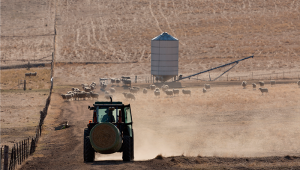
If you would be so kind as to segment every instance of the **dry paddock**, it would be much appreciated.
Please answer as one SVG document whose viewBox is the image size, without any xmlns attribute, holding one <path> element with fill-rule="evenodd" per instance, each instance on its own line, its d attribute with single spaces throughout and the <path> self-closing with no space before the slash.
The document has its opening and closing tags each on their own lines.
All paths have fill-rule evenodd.
<svg viewBox="0 0 300 170">
<path fill-rule="evenodd" d="M 120 92 L 129 91 L 121 87 L 115 87 L 117 91 L 113 99 L 131 104 L 133 115 L 135 139 L 135 163 L 123 164 L 121 154 L 104 155 L 96 154 L 96 162 L 89 164 L 83 163 L 83 130 L 88 122 L 92 117 L 92 113 L 86 107 L 93 104 L 94 100 L 64 101 L 59 94 L 69 91 L 72 86 L 57 86 L 54 90 L 48 114 L 44 127 L 44 135 L 41 140 L 34 156 L 23 168 L 41 168 L 46 166 L 52 169 L 96 169 L 100 167 L 111 169 L 122 169 L 128 166 L 133 169 L 146 169 L 153 165 L 158 166 L 155 162 L 139 162 L 143 160 L 151 159 L 160 154 L 165 157 L 182 155 L 189 156 L 253 157 L 294 155 L 299 157 L 299 131 L 300 109 L 299 96 L 300 90 L 295 83 L 292 84 L 278 84 L 274 86 L 265 85 L 269 90 L 269 94 L 262 95 L 259 91 L 249 87 L 245 89 L 240 85 L 212 85 L 212 89 L 203 95 L 201 86 L 186 87 L 192 91 L 192 95 L 183 96 L 181 92 L 178 97 L 168 97 L 164 94 L 157 99 L 150 90 L 145 96 L 141 91 L 136 96 L 137 100 L 126 100 Z M 70 128 L 63 130 L 55 131 L 54 127 L 65 120 L 69 120 Z M 161 165 L 171 168 L 183 168 L 189 163 Z M 277 165 L 276 158 L 272 158 L 269 166 L 279 167 L 288 165 L 284 163 Z M 237 166 L 232 161 L 227 164 L 225 160 L 225 167 Z M 210 166 L 210 161 L 206 164 L 197 164 L 193 167 Z M 100 94 L 99 100 L 104 100 L 104 94 Z M 259 163 L 258 168 L 267 166 Z M 189 160 L 199 159 L 194 157 Z M 250 165 L 242 165 L 247 167 Z"/>
</svg>

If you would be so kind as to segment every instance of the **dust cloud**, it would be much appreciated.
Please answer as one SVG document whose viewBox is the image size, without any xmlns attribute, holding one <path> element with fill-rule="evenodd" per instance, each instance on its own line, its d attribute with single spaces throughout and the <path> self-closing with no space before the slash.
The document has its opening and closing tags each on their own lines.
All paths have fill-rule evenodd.
<svg viewBox="0 0 300 170">
<path fill-rule="evenodd" d="M 128 90 L 116 87 L 117 92 L 114 96 L 114 101 L 121 101 L 131 104 L 133 119 L 135 160 L 142 160 L 153 159 L 159 154 L 166 156 L 176 156 L 180 155 L 191 156 L 249 157 L 296 155 L 300 153 L 300 105 L 299 98 L 300 92 L 298 87 L 293 84 L 279 84 L 274 87 L 269 87 L 269 94 L 262 95 L 259 90 L 254 90 L 251 88 L 244 89 L 239 86 L 230 86 L 214 87 L 206 93 L 202 93 L 202 88 L 190 87 L 192 95 L 185 96 L 181 92 L 179 96 L 169 97 L 163 93 L 158 98 L 154 96 L 153 92 L 148 90 L 148 94 L 137 93 L 135 101 L 126 100 L 121 93 Z M 122 160 L 122 153 L 106 155 L 96 154 L 96 160 Z"/>
<path fill-rule="evenodd" d="M 155 98 L 151 92 L 145 96 L 139 93 L 136 101 L 130 101 L 132 107 L 135 137 L 135 160 L 142 160 L 151 159 L 160 154 L 164 156 L 178 156 L 176 155 L 197 156 L 247 157 L 262 156 L 278 156 L 299 153 L 300 137 L 300 128 L 299 124 L 300 116 L 299 89 L 289 87 L 293 85 L 278 85 L 269 89 L 269 94 L 262 96 L 258 90 L 254 91 L 251 89 L 241 89 L 241 87 L 220 87 L 214 88 L 206 94 L 201 93 L 201 89 L 191 88 L 192 92 L 192 96 L 186 96 L 168 97 L 164 94 L 159 98 Z"/>
</svg>

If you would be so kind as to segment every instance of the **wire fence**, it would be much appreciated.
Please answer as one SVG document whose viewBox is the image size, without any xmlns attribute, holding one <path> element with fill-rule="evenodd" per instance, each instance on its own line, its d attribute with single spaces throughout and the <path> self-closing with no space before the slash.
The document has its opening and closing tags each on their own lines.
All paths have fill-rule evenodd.
<svg viewBox="0 0 300 170">
<path fill-rule="evenodd" d="M 277 71 L 279 72 L 275 72 L 262 74 L 255 72 L 250 72 L 245 74 L 237 75 L 231 75 L 231 73 L 227 73 L 221 76 L 220 76 L 221 72 L 220 74 L 214 73 L 205 73 L 205 75 L 200 75 L 191 77 L 188 79 L 184 79 L 179 81 L 193 81 L 191 80 L 198 81 L 235 81 L 256 80 L 277 80 L 300 79 L 300 71 Z M 138 75 L 134 76 L 129 76 L 132 84 L 137 83 L 155 83 L 157 82 L 153 76 L 149 75 Z M 112 83 L 109 78 L 104 78 L 108 84 Z M 169 81 L 173 81 L 171 78 Z M 219 77 L 218 79 L 215 78 Z"/>
<path fill-rule="evenodd" d="M 36 129 L 36 134 L 34 137 L 23 140 L 14 144 L 10 150 L 9 146 L 5 145 L 1 145 L 1 149 L 0 160 L 1 158 L 0 165 L 0 169 L 7 170 L 12 170 L 16 169 L 18 165 L 20 165 L 31 155 L 35 152 L 37 144 L 39 140 L 39 138 L 42 134 L 42 127 L 47 114 L 51 99 L 51 96 L 53 88 L 53 71 L 54 63 L 52 59 L 51 68 L 51 84 L 49 94 L 46 100 L 45 106 L 41 112 L 40 110 L 40 120 L 38 125 Z"/>
</svg>

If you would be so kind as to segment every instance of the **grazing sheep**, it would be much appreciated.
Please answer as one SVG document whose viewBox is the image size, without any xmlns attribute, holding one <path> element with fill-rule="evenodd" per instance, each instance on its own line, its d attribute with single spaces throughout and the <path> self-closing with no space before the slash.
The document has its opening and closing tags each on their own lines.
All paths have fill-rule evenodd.
<svg viewBox="0 0 300 170">
<path fill-rule="evenodd" d="M 135 98 L 134 94 L 130 93 L 127 93 L 126 96 L 127 99 L 131 99 L 132 101 L 132 99 L 135 100 Z"/>
<path fill-rule="evenodd" d="M 205 84 L 204 87 L 206 89 L 210 89 L 210 84 Z"/>
<path fill-rule="evenodd" d="M 179 95 L 179 89 L 173 89 L 173 93 L 175 97 L 176 94 Z"/>
<path fill-rule="evenodd" d="M 251 85 L 253 86 L 253 90 L 256 90 L 256 84 L 254 83 Z"/>
<path fill-rule="evenodd" d="M 37 74 L 37 72 L 31 72 L 30 75 L 32 76 L 36 76 Z"/>
<path fill-rule="evenodd" d="M 68 100 L 72 99 L 72 95 L 70 94 L 65 94 L 66 101 L 67 100 Z"/>
<path fill-rule="evenodd" d="M 61 94 L 62 97 L 65 101 L 66 97 L 65 94 Z"/>
<path fill-rule="evenodd" d="M 271 80 L 270 82 L 271 86 L 275 85 L 276 84 L 275 80 Z"/>
<path fill-rule="evenodd" d="M 264 86 L 264 82 L 262 81 L 259 82 L 259 83 L 261 87 Z"/>
<path fill-rule="evenodd" d="M 203 93 L 206 93 L 207 90 L 204 88 L 203 89 Z"/>
<path fill-rule="evenodd" d="M 162 91 L 165 91 L 170 88 L 169 87 L 168 85 L 164 85 L 161 87 Z"/>
<path fill-rule="evenodd" d="M 140 87 L 133 86 L 130 88 L 137 89 L 138 89 L 139 91 Z"/>
<path fill-rule="evenodd" d="M 189 94 L 191 97 L 191 90 L 187 90 L 183 89 L 182 92 L 184 94 Z"/>
<path fill-rule="evenodd" d="M 99 95 L 100 94 L 96 93 L 91 92 L 91 97 L 94 99 L 98 99 Z"/>
<path fill-rule="evenodd" d="M 78 99 L 78 100 L 82 98 L 83 99 L 85 100 L 86 96 L 86 92 L 79 92 L 81 93 L 77 93 Z"/>
<path fill-rule="evenodd" d="M 153 90 L 155 90 L 156 86 L 154 85 L 150 85 L 150 89 Z"/>
<path fill-rule="evenodd" d="M 81 84 L 83 89 L 83 91 L 85 87 L 89 87 L 89 85 L 87 84 Z"/>
<path fill-rule="evenodd" d="M 116 91 L 114 88 L 110 88 L 110 92 L 113 93 L 117 92 Z"/>
<path fill-rule="evenodd" d="M 173 90 L 165 90 L 164 92 L 169 96 L 173 96 L 174 92 L 173 94 Z"/>
<path fill-rule="evenodd" d="M 263 93 L 268 93 L 268 89 L 266 88 L 259 88 L 259 89 L 262 93 L 263 96 Z"/>
<path fill-rule="evenodd" d="M 160 96 L 160 91 L 157 87 L 154 92 L 155 96 Z"/>
<path fill-rule="evenodd" d="M 104 82 L 102 82 L 100 83 L 101 89 L 105 89 L 107 86 L 108 85 Z"/>
<path fill-rule="evenodd" d="M 78 88 L 74 88 L 75 89 L 72 91 L 76 92 L 80 92 L 80 90 Z M 72 89 L 73 89 L 73 88 L 72 88 Z"/>
<path fill-rule="evenodd" d="M 78 99 L 78 92 L 74 92 L 73 95 L 73 97 L 75 100 Z"/>
<path fill-rule="evenodd" d="M 87 92 L 89 92 L 93 90 L 89 87 L 84 87 L 84 91 Z"/>
<path fill-rule="evenodd" d="M 137 88 L 129 88 L 131 94 L 132 93 L 136 93 L 140 90 Z"/>
<path fill-rule="evenodd" d="M 115 79 L 116 78 L 111 78 L 111 82 L 112 84 L 116 82 Z"/>
<path fill-rule="evenodd" d="M 73 91 L 76 89 L 73 87 L 72 90 Z"/>
<path fill-rule="evenodd" d="M 31 76 L 31 73 L 25 73 L 25 76 Z"/>
<path fill-rule="evenodd" d="M 143 90 L 143 94 L 147 94 L 147 89 L 145 87 Z"/>
<path fill-rule="evenodd" d="M 244 80 L 241 85 L 242 85 L 244 89 L 246 88 L 247 84 L 246 80 L 245 82 Z"/>
<path fill-rule="evenodd" d="M 120 79 L 117 79 L 114 81 L 118 84 L 121 82 Z"/>
<path fill-rule="evenodd" d="M 109 94 L 105 94 L 104 98 L 105 96 L 105 99 L 109 100 L 111 96 L 112 99 L 113 97 L 113 95 Z"/>
</svg>

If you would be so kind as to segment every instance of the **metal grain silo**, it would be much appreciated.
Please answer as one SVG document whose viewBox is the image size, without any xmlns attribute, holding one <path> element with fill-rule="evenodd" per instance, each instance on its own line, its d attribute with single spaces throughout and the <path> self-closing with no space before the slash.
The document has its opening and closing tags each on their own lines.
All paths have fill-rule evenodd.
<svg viewBox="0 0 300 170">
<path fill-rule="evenodd" d="M 171 78 L 176 77 L 178 74 L 178 57 L 179 43 L 178 39 L 175 38 L 168 34 L 168 33 L 165 32 L 160 35 L 156 37 L 151 40 L 151 73 L 156 79 L 164 82 Z"/>
</svg>

